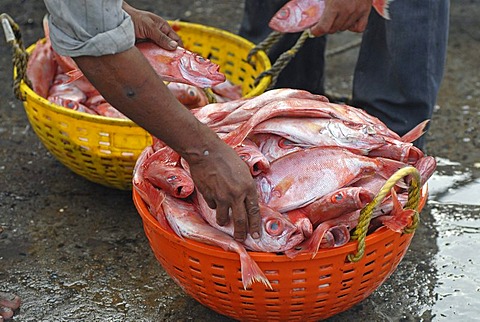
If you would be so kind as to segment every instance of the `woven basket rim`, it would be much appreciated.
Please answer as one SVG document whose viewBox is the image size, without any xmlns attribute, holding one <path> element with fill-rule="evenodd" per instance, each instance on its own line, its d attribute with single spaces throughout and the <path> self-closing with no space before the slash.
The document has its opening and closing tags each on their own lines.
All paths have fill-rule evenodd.
<svg viewBox="0 0 480 322">
<path fill-rule="evenodd" d="M 26 94 L 27 99 L 34 99 L 47 106 L 57 113 L 68 116 L 73 118 L 102 124 L 106 124 L 125 127 L 137 127 L 138 125 L 130 119 L 123 119 L 98 115 L 95 115 L 77 111 L 60 106 L 49 101 L 36 93 L 22 80 L 20 86 L 20 90 Z M 252 47 L 256 46 L 248 40 L 242 37 L 225 30 L 200 24 L 180 21 L 167 21 L 172 24 L 175 24 L 193 29 L 200 30 L 204 32 L 208 31 L 210 34 L 217 35 L 235 40 L 235 42 L 243 44 L 246 47 Z M 265 64 L 266 69 L 270 68 L 271 64 L 265 52 L 261 51 L 257 53 Z M 266 88 L 269 82 L 268 78 L 263 78 L 254 89 L 259 88 Z M 34 49 L 38 41 L 44 41 L 46 38 L 42 38 L 31 45 L 25 50 L 30 54 Z M 13 77 L 16 78 L 16 67 L 13 70 Z M 248 93 L 243 97 L 249 97 Z"/>
</svg>

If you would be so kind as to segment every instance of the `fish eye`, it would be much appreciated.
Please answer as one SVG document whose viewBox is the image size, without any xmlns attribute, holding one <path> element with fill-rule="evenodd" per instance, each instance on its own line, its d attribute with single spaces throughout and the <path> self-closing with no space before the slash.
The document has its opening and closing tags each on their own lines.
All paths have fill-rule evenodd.
<svg viewBox="0 0 480 322">
<path fill-rule="evenodd" d="M 195 89 L 190 88 L 188 91 L 188 95 L 193 96 L 197 95 L 196 94 L 194 90 Z"/>
<path fill-rule="evenodd" d="M 195 57 L 198 62 L 202 63 L 206 62 L 206 59 L 199 55 L 198 55 Z"/>
<path fill-rule="evenodd" d="M 334 202 L 335 203 L 340 201 L 344 199 L 344 197 L 342 193 L 338 193 L 333 196 L 332 197 L 332 202 Z"/>
<path fill-rule="evenodd" d="M 238 154 L 240 158 L 244 161 L 248 161 L 251 157 L 249 154 L 245 153 L 242 153 Z"/>
<path fill-rule="evenodd" d="M 266 222 L 266 231 L 269 235 L 273 236 L 277 236 L 281 235 L 284 229 L 283 228 L 283 224 L 280 220 L 276 219 L 271 219 Z"/>
<path fill-rule="evenodd" d="M 289 16 L 289 10 L 284 9 L 279 12 L 279 16 L 278 17 L 282 19 L 287 19 Z"/>
</svg>

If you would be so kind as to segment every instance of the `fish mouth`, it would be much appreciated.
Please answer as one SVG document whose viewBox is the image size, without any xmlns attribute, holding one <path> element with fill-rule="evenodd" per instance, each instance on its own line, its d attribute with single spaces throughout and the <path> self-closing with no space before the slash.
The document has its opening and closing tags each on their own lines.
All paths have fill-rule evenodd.
<svg viewBox="0 0 480 322">
<path fill-rule="evenodd" d="M 214 77 L 219 79 L 220 80 L 225 81 L 226 78 L 224 74 L 219 71 L 220 66 L 215 64 L 213 64 L 207 69 L 210 74 Z"/>
<path fill-rule="evenodd" d="M 284 251 L 292 249 L 297 246 L 302 242 L 306 239 L 305 238 L 304 234 L 301 230 L 297 229 L 298 230 L 293 231 L 289 237 L 284 250 L 282 251 Z"/>
</svg>

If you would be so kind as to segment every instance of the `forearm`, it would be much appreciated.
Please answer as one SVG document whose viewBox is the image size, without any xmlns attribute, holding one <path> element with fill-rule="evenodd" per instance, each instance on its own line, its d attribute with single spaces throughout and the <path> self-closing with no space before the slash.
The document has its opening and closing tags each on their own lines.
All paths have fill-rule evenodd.
<svg viewBox="0 0 480 322">
<path fill-rule="evenodd" d="M 205 155 L 207 151 L 212 152 L 223 144 L 216 134 L 196 119 L 184 106 L 180 104 L 154 71 L 140 52 L 134 47 L 126 51 L 118 54 L 97 57 L 83 56 L 75 59 L 80 69 L 105 98 L 105 99 L 133 121 L 153 135 L 161 139 L 188 161 L 193 160 L 197 162 Z"/>
</svg>

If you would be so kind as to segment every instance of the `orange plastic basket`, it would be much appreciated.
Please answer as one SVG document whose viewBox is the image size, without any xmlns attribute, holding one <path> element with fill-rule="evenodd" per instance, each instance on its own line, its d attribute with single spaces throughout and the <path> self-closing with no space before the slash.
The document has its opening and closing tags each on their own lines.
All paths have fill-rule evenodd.
<svg viewBox="0 0 480 322">
<path fill-rule="evenodd" d="M 352 241 L 342 247 L 321 250 L 313 259 L 307 254 L 300 255 L 293 259 L 272 253 L 250 252 L 251 257 L 256 261 L 272 285 L 273 290 L 268 290 L 260 283 L 255 283 L 249 288 L 245 290 L 241 281 L 240 262 L 237 254 L 212 246 L 187 239 L 180 238 L 175 234 L 164 230 L 150 213 L 145 203 L 134 189 L 133 194 L 134 203 L 143 221 L 144 229 L 154 254 L 165 270 L 185 292 L 202 304 L 223 315 L 243 321 L 317 321 L 345 311 L 366 298 L 375 290 L 393 273 L 405 254 L 413 237 L 413 233 L 396 233 L 384 227 L 366 237 L 364 253 L 360 260 L 351 263 L 347 257 L 357 251 L 357 241 Z"/>
</svg>

